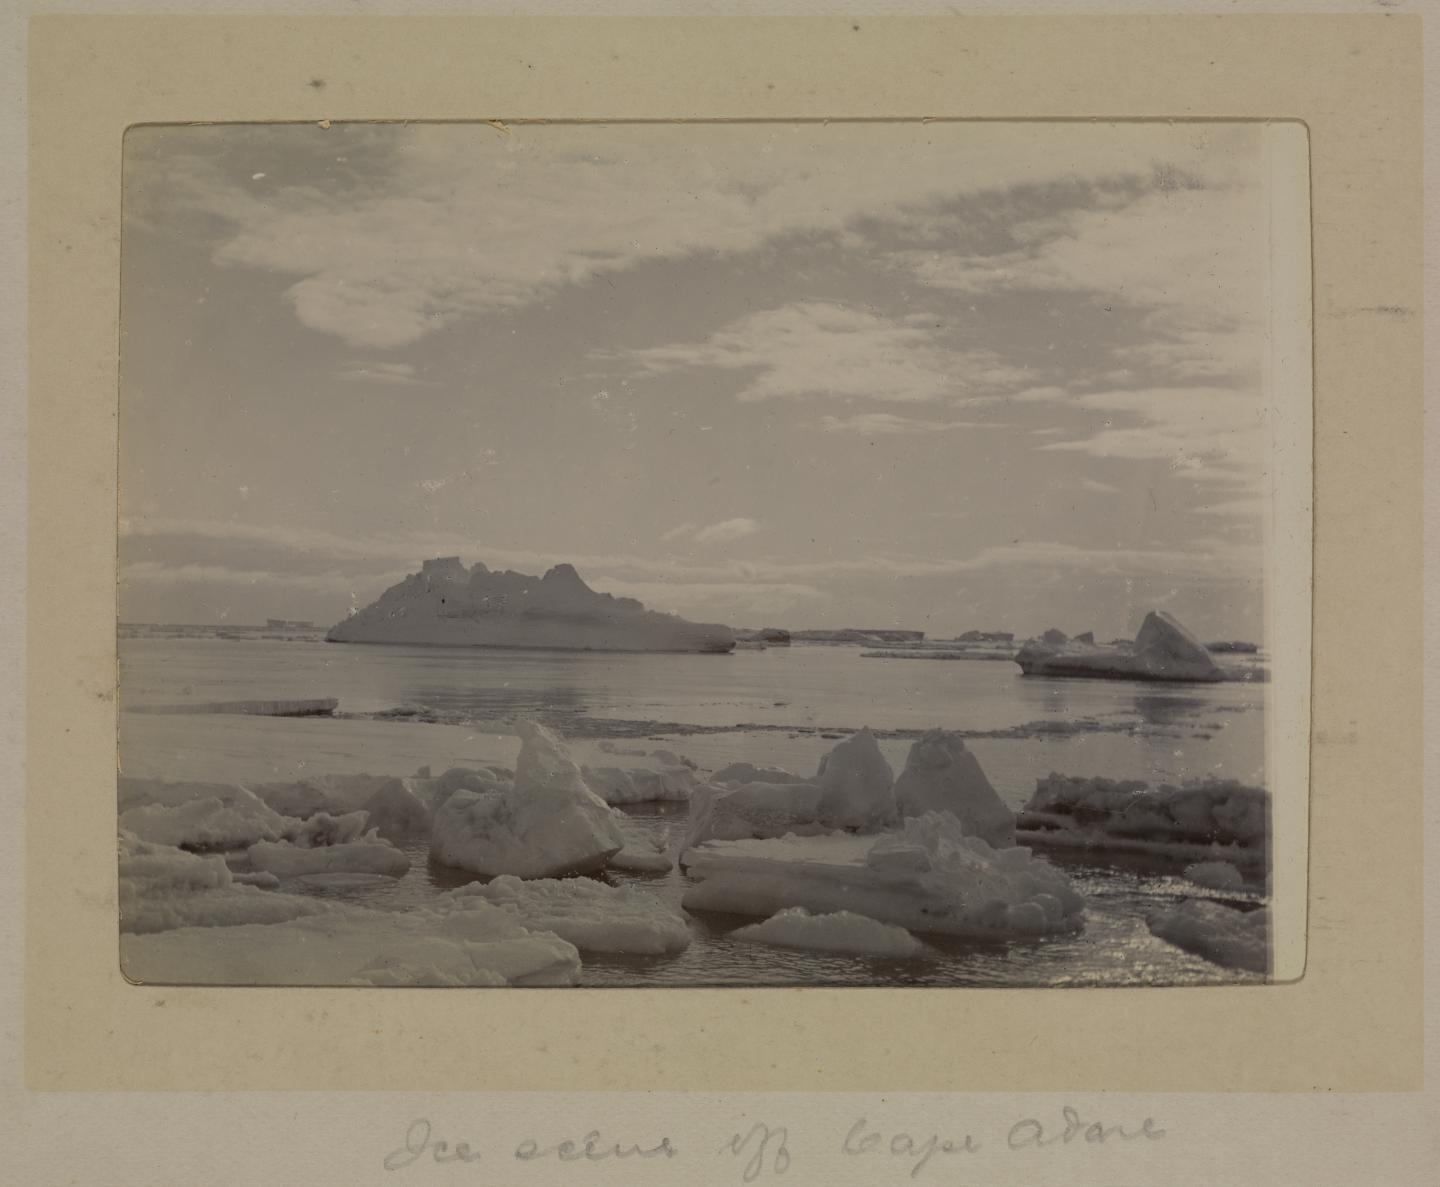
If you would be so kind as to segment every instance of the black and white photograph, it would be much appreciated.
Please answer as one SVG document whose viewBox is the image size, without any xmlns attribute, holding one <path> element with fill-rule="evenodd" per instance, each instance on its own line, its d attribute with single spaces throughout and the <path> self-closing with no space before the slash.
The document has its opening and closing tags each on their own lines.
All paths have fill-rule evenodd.
<svg viewBox="0 0 1440 1187">
<path fill-rule="evenodd" d="M 120 282 L 118 693 L 118 960 L 127 979 L 152 986 L 1069 987 L 1257 984 L 1287 976 L 1281 867 L 1304 863 L 1306 733 L 1281 727 L 1303 708 L 1309 660 L 1280 594 L 1306 585 L 1308 466 L 1291 433 L 1309 414 L 1307 257 L 1280 247 L 1308 237 L 1303 133 L 1263 122 L 861 121 L 614 123 L 331 123 L 136 125 L 125 135 Z"/>
</svg>

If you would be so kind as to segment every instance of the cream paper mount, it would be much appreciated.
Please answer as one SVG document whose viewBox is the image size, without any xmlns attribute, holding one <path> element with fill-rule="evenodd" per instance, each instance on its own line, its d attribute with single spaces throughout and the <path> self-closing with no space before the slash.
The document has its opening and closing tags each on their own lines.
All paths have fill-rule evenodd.
<svg viewBox="0 0 1440 1187">
<path fill-rule="evenodd" d="M 31 1089 L 472 1089 L 482 1063 L 488 1089 L 919 1090 L 1307 1091 L 1408 1089 L 1420 1082 L 1420 649 L 1380 647 L 1352 624 L 1384 622 L 1393 639 L 1420 638 L 1420 205 L 1418 21 L 1400 17 L 809 19 L 736 20 L 52 17 L 31 24 L 31 285 L 25 1076 Z M 1314 594 L 1307 964 L 1298 982 L 1254 988 L 1146 990 L 614 990 L 475 995 L 418 991 L 143 988 L 125 983 L 116 960 L 114 859 L 116 376 L 120 156 L 124 131 L 136 123 L 296 120 L 711 120 L 863 118 L 1276 120 L 1303 122 L 1309 133 L 1314 240 Z"/>
</svg>

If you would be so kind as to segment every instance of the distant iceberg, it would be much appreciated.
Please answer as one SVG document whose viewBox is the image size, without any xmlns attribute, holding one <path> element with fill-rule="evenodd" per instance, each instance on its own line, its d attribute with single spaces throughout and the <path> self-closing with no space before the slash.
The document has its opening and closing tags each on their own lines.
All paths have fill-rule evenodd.
<svg viewBox="0 0 1440 1187">
<path fill-rule="evenodd" d="M 725 625 L 693 623 L 677 616 L 646 609 L 638 600 L 593 591 L 570 564 L 555 565 L 540 578 L 511 571 L 490 571 L 481 563 L 468 570 L 457 556 L 425 561 L 421 569 L 390 588 L 377 600 L 330 629 L 325 638 L 331 642 L 411 644 L 602 651 L 731 652 L 737 643 L 733 631 Z"/>
<path fill-rule="evenodd" d="M 1198 682 L 1219 682 L 1227 679 L 1226 673 L 1214 660 L 1205 646 L 1172 616 L 1160 610 L 1148 613 L 1133 644 L 1096 645 L 1090 632 L 1071 640 L 1053 627 L 1038 639 L 1027 642 L 1014 657 L 1025 675 Z"/>
</svg>

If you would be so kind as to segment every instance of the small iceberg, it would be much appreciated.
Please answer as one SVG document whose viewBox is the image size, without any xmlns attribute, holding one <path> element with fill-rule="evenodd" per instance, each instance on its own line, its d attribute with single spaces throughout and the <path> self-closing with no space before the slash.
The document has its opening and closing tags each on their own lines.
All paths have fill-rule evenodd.
<svg viewBox="0 0 1440 1187">
<path fill-rule="evenodd" d="M 611 808 L 590 788 L 560 739 L 545 727 L 527 721 L 520 726 L 522 744 L 513 784 L 492 791 L 454 790 L 435 813 L 431 834 L 431 858 L 437 862 L 485 877 L 511 874 L 526 878 L 545 878 L 561 874 L 599 871 L 625 844 Z"/>
<path fill-rule="evenodd" d="M 975 756 L 967 750 L 960 734 L 934 729 L 912 744 L 905 767 L 895 784 L 894 795 L 897 810 L 905 817 L 922 816 L 929 812 L 949 812 L 957 818 L 967 834 L 980 837 L 999 849 L 1015 845 L 1015 815 L 1003 802 L 989 781 Z"/>
<path fill-rule="evenodd" d="M 731 940 L 788 948 L 883 958 L 912 958 L 927 953 L 926 947 L 906 930 L 846 911 L 814 915 L 802 907 L 793 907 L 780 912 L 761 923 L 744 926 L 730 933 Z"/>
</svg>

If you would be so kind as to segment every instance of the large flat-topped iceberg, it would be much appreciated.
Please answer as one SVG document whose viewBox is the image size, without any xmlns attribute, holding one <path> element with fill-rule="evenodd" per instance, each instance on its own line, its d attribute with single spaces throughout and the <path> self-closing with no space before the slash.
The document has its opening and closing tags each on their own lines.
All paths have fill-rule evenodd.
<svg viewBox="0 0 1440 1187">
<path fill-rule="evenodd" d="M 1058 631 L 1047 631 L 1041 639 L 1028 641 L 1014 657 L 1025 675 L 1105 678 L 1162 681 L 1217 682 L 1227 678 L 1223 669 L 1214 661 L 1204 644 L 1167 612 L 1153 611 L 1147 615 L 1133 644 L 1115 643 L 1097 646 L 1090 635 L 1070 640 Z"/>
<path fill-rule="evenodd" d="M 736 640 L 729 626 L 691 623 L 675 615 L 648 610 L 636 599 L 616 597 L 590 589 L 571 565 L 559 564 L 539 577 L 508 571 L 491 571 L 481 563 L 468 570 L 457 557 L 425 561 L 422 569 L 386 591 L 379 599 L 332 628 L 325 637 L 332 642 L 412 644 L 611 651 L 731 652 Z"/>
</svg>

